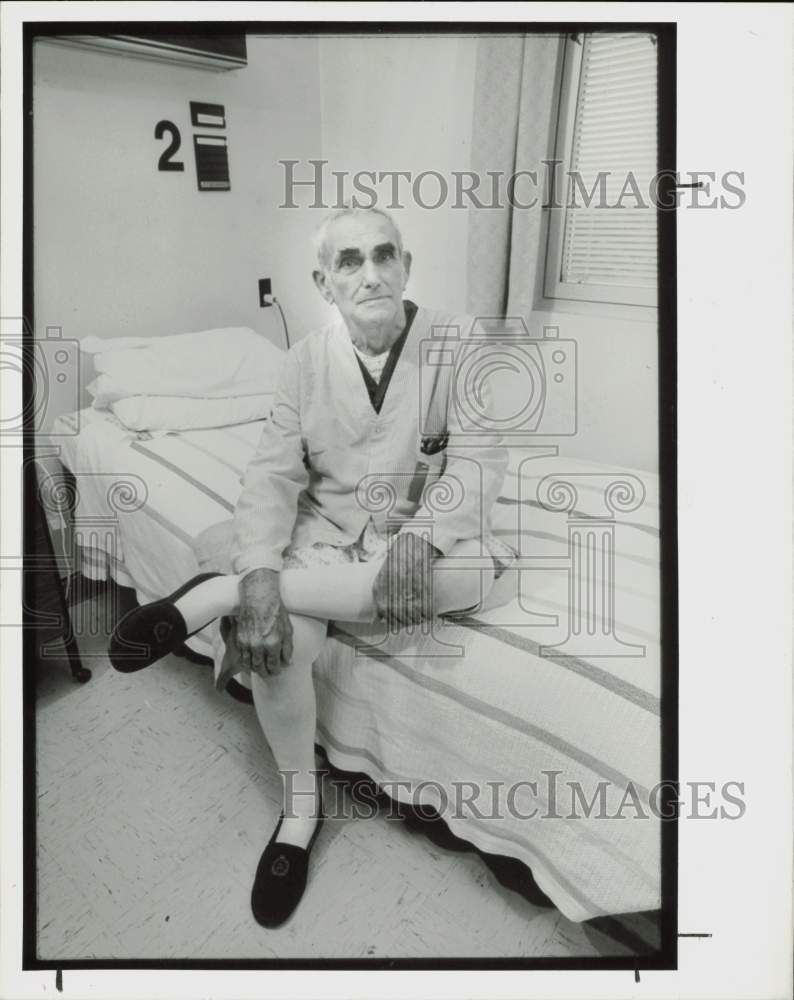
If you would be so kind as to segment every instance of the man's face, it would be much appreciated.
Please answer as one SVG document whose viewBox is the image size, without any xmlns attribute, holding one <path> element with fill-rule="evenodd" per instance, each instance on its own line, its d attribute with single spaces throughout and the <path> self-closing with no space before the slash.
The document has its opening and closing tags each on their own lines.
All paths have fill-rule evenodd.
<svg viewBox="0 0 794 1000">
<path fill-rule="evenodd" d="M 346 322 L 361 328 L 386 326 L 403 318 L 402 295 L 407 283 L 410 266 L 410 255 L 399 251 L 397 236 L 390 221 L 376 212 L 342 216 L 329 226 L 326 243 L 327 254 L 323 270 L 314 272 L 315 282 L 326 300 L 336 304 Z"/>
</svg>

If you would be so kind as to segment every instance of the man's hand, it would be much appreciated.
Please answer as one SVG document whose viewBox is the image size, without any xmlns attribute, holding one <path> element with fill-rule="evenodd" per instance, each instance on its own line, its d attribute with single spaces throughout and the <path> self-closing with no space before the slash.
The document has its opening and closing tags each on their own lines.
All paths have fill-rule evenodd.
<svg viewBox="0 0 794 1000">
<path fill-rule="evenodd" d="M 292 629 L 288 614 L 281 601 L 278 572 L 267 569 L 258 569 L 250 572 L 240 581 L 240 602 L 237 620 L 237 644 L 239 652 L 239 661 L 230 663 L 227 670 L 221 672 L 216 681 L 217 690 L 223 690 L 233 673 L 248 669 L 264 677 L 277 674 L 290 663 L 292 655 Z"/>
<path fill-rule="evenodd" d="M 416 624 L 433 616 L 431 570 L 432 561 L 442 553 L 419 535 L 409 532 L 397 534 L 390 547 L 386 559 L 377 576 L 373 588 L 373 595 L 380 618 L 403 625 Z"/>
</svg>

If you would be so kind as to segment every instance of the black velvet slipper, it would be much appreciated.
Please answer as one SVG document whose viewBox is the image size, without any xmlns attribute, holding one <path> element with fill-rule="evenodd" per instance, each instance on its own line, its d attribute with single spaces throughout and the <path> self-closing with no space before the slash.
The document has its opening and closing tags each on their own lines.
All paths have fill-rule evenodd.
<svg viewBox="0 0 794 1000">
<path fill-rule="evenodd" d="M 161 600 L 132 609 L 118 622 L 111 636 L 108 652 L 110 662 L 116 670 L 127 673 L 141 670 L 179 648 L 196 630 L 189 635 L 183 616 L 174 605 L 175 601 L 200 584 L 221 574 L 212 572 L 197 575 L 169 596 Z"/>
<path fill-rule="evenodd" d="M 275 830 L 259 861 L 251 896 L 252 911 L 257 922 L 264 927 L 275 928 L 286 922 L 295 910 L 306 888 L 310 852 L 322 826 L 324 817 L 321 810 L 312 837 L 305 849 L 291 844 L 278 842 L 277 838 L 284 816 L 282 812 Z"/>
</svg>

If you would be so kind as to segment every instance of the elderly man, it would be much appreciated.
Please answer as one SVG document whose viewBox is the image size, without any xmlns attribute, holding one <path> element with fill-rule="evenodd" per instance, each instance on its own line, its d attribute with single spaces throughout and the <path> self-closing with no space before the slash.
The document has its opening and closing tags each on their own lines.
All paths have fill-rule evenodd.
<svg viewBox="0 0 794 1000">
<path fill-rule="evenodd" d="M 329 620 L 415 624 L 432 616 L 477 609 L 514 554 L 491 535 L 488 516 L 502 486 L 508 458 L 499 436 L 482 418 L 488 407 L 487 382 L 463 388 L 474 393 L 480 424 L 465 431 L 460 422 L 461 386 L 456 383 L 461 350 L 466 348 L 466 321 L 423 308 L 403 298 L 412 262 L 394 222 L 384 211 L 344 208 L 326 218 L 317 235 L 318 262 L 312 278 L 322 297 L 338 309 L 339 320 L 299 341 L 288 353 L 271 415 L 247 471 L 235 514 L 231 575 L 203 574 L 163 601 L 132 611 L 116 628 L 110 650 L 127 650 L 113 664 L 123 671 L 147 666 L 219 615 L 226 651 L 215 683 L 221 688 L 236 674 L 249 672 L 257 715 L 285 782 L 284 812 L 259 862 L 252 893 L 253 914 L 263 926 L 279 926 L 293 913 L 305 888 L 309 854 L 323 820 L 314 757 L 316 707 L 311 668 L 324 643 Z M 130 663 L 128 649 L 133 641 L 150 647 L 144 662 Z"/>
</svg>

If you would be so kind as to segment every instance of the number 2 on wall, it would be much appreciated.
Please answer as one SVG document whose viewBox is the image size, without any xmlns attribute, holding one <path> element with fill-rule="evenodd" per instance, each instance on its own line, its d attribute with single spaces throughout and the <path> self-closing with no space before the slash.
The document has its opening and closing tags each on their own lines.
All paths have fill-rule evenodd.
<svg viewBox="0 0 794 1000">
<path fill-rule="evenodd" d="M 184 163 L 180 161 L 174 161 L 170 158 L 176 154 L 180 147 L 181 143 L 181 136 L 178 128 L 173 122 L 166 120 L 161 120 L 155 127 L 154 137 L 159 140 L 163 138 L 166 132 L 170 133 L 171 137 L 171 142 L 159 158 L 158 167 L 159 171 L 184 171 Z"/>
</svg>

